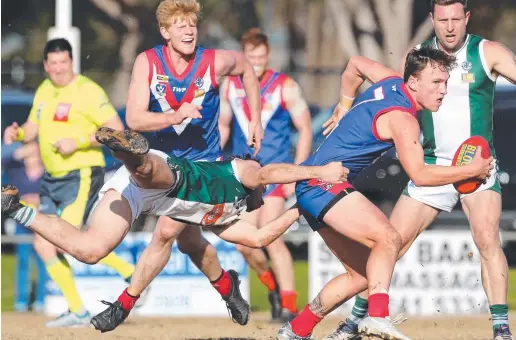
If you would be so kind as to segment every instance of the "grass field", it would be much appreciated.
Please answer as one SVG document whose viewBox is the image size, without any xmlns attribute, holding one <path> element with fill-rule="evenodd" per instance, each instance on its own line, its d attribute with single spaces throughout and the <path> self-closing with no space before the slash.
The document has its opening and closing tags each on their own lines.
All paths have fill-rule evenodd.
<svg viewBox="0 0 516 340">
<path fill-rule="evenodd" d="M 13 310 L 14 292 L 14 275 L 15 257 L 11 255 L 1 255 L 2 272 L 1 285 L 1 311 L 9 311 Z M 301 308 L 308 302 L 308 265 L 306 261 L 295 261 L 296 285 L 296 289 L 298 293 L 298 307 Z M 251 306 L 253 311 L 268 311 L 267 290 L 259 281 L 255 274 L 252 270 L 250 274 L 251 296 Z M 509 275 L 509 308 L 516 310 L 516 269 L 511 269 Z"/>
</svg>

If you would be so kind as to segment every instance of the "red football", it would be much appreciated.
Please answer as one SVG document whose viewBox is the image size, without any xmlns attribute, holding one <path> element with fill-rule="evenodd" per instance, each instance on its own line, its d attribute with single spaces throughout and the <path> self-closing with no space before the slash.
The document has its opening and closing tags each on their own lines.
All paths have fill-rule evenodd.
<svg viewBox="0 0 516 340">
<path fill-rule="evenodd" d="M 457 150 L 454 156 L 452 163 L 453 166 L 459 166 L 471 163 L 473 159 L 478 146 L 482 146 L 482 157 L 486 159 L 490 157 L 490 149 L 487 140 L 480 136 L 472 136 L 462 143 Z M 457 191 L 462 194 L 467 194 L 471 193 L 475 191 L 481 186 L 482 182 L 476 179 L 470 179 L 455 183 L 454 186 Z"/>
</svg>

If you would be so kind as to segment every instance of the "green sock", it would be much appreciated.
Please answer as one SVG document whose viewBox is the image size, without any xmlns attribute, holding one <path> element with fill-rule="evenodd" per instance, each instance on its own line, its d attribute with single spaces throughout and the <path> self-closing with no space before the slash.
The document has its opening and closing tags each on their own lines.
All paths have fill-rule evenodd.
<svg viewBox="0 0 516 340">
<path fill-rule="evenodd" d="M 350 324 L 351 323 L 355 325 L 359 325 L 357 324 L 363 319 L 364 319 L 367 314 L 368 308 L 368 300 L 364 299 L 357 295 L 356 298 L 355 303 L 352 309 L 350 316 L 346 319 L 346 323 Z"/>
<path fill-rule="evenodd" d="M 507 326 L 508 324 L 508 305 L 506 304 L 495 304 L 497 305 L 492 305 L 489 307 L 492 318 L 493 324 L 493 329 L 497 328 L 497 326 L 506 324 Z"/>
</svg>

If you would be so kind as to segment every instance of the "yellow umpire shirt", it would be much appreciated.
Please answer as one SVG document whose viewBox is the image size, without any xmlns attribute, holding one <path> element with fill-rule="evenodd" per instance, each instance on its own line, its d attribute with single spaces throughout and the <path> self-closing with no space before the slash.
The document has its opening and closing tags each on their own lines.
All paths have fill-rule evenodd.
<svg viewBox="0 0 516 340">
<path fill-rule="evenodd" d="M 92 147 L 82 150 L 78 150 L 69 156 L 64 156 L 57 152 L 53 145 L 59 140 L 69 138 L 74 139 L 92 134 L 101 126 L 117 114 L 103 89 L 90 79 L 82 75 L 77 75 L 75 79 L 68 85 L 64 87 L 57 87 L 48 79 L 41 84 L 36 92 L 32 108 L 28 120 L 38 125 L 38 135 L 40 151 L 45 170 L 53 177 L 60 177 L 73 170 L 96 166 L 105 167 L 105 160 L 100 147 Z"/>
</svg>

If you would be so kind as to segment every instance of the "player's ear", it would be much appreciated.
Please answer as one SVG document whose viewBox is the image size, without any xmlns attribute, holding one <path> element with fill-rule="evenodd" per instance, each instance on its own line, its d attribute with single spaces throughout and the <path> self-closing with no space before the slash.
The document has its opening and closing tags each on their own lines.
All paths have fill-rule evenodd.
<svg viewBox="0 0 516 340">
<path fill-rule="evenodd" d="M 418 80 L 414 75 L 410 76 L 408 80 L 407 85 L 412 91 L 417 91 L 418 89 Z"/>
<path fill-rule="evenodd" d="M 465 16 L 465 25 L 467 25 L 469 21 L 470 15 L 470 11 L 466 11 Z"/>
<path fill-rule="evenodd" d="M 165 40 L 170 40 L 170 35 L 166 28 L 162 26 L 160 26 L 160 32 L 162 36 Z"/>
</svg>

